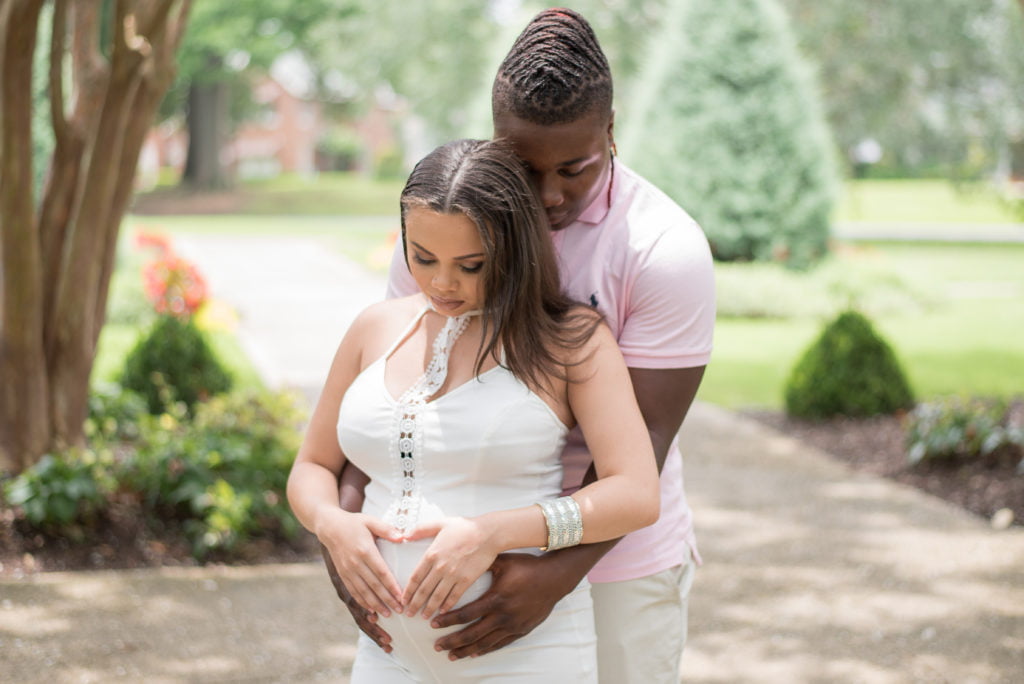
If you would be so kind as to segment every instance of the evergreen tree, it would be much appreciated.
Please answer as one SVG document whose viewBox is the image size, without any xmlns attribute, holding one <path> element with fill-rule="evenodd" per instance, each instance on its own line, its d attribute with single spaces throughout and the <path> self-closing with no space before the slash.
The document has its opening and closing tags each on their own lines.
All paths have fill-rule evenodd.
<svg viewBox="0 0 1024 684">
<path fill-rule="evenodd" d="M 826 252 L 835 183 L 834 156 L 811 76 L 795 45 L 786 15 L 775 0 L 675 0 L 669 7 L 659 33 L 652 41 L 642 81 L 631 106 L 632 118 L 619 142 L 626 160 L 681 204 L 704 227 L 717 260 L 778 260 L 799 268 L 812 263 Z"/>
</svg>

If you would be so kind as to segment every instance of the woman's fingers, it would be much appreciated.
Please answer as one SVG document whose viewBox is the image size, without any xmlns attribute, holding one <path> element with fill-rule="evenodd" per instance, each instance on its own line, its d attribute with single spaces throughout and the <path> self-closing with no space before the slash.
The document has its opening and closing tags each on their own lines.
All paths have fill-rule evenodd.
<svg viewBox="0 0 1024 684">
<path fill-rule="evenodd" d="M 381 559 L 379 568 L 369 564 L 364 564 L 360 570 L 360 578 L 380 607 L 374 610 L 385 616 L 389 616 L 391 611 L 398 612 L 402 611 L 401 589 Z"/>
<path fill-rule="evenodd" d="M 396 528 L 372 516 L 364 516 L 365 524 L 368 530 L 377 537 L 382 538 L 395 543 L 401 542 L 403 539 L 402 533 Z"/>
<path fill-rule="evenodd" d="M 416 580 L 412 578 L 406 586 L 405 592 L 403 598 L 404 611 L 406 615 L 411 617 L 415 615 L 423 605 L 426 599 L 433 590 L 437 583 L 438 579 L 431 577 L 420 580 Z"/>
<path fill-rule="evenodd" d="M 442 589 L 440 585 L 432 594 L 428 600 L 423 612 L 423 617 L 428 619 L 438 613 L 449 609 L 454 606 L 469 585 L 464 578 L 458 577 L 452 577 L 450 582 L 446 583 L 446 589 Z"/>
<path fill-rule="evenodd" d="M 366 610 L 371 613 L 377 613 L 386 616 L 390 614 L 390 610 L 372 589 L 363 577 L 356 575 L 345 582 L 349 587 L 353 598 Z"/>
<path fill-rule="evenodd" d="M 412 579 L 406 589 L 405 614 L 411 617 L 419 613 L 427 620 L 439 612 L 450 610 L 458 601 L 471 583 L 464 577 L 443 572 L 438 568 L 433 568 L 422 581 L 413 586 Z"/>
<path fill-rule="evenodd" d="M 463 580 L 455 583 L 450 591 L 439 606 L 436 611 L 431 611 L 431 616 L 436 612 L 444 613 L 452 609 L 457 603 L 471 584 Z"/>
<path fill-rule="evenodd" d="M 426 523 L 419 525 L 403 537 L 403 541 L 414 541 L 431 537 L 437 536 L 443 527 L 443 522 L 439 520 L 432 522 Z"/>
<path fill-rule="evenodd" d="M 356 545 L 348 550 L 340 549 L 331 555 L 335 560 L 335 566 L 344 584 L 349 587 L 353 595 L 364 608 L 384 615 L 402 611 L 402 589 L 386 564 L 376 546 L 371 540 L 366 544 Z"/>
<path fill-rule="evenodd" d="M 388 602 L 392 609 L 398 612 L 402 611 L 403 595 L 402 589 L 381 556 L 374 546 L 373 552 L 368 554 L 363 560 L 363 566 L 370 575 L 367 581 L 382 600 Z"/>
</svg>

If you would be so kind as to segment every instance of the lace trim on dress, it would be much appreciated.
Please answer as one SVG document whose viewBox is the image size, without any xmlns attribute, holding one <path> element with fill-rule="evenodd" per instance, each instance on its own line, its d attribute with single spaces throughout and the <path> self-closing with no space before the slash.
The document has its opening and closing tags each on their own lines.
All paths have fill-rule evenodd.
<svg viewBox="0 0 1024 684">
<path fill-rule="evenodd" d="M 418 523 L 420 498 L 419 479 L 423 477 L 422 449 L 423 437 L 421 413 L 430 398 L 440 390 L 447 377 L 449 357 L 455 342 L 468 325 L 471 313 L 449 318 L 433 342 L 433 354 L 424 373 L 398 400 L 394 410 L 392 426 L 392 438 L 389 445 L 390 456 L 395 469 L 393 499 L 384 520 L 403 532 L 412 529 Z"/>
</svg>

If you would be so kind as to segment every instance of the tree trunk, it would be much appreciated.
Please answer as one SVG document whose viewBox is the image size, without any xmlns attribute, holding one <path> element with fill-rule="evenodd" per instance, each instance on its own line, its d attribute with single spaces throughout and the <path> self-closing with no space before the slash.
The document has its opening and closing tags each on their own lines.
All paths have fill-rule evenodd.
<svg viewBox="0 0 1024 684">
<path fill-rule="evenodd" d="M 0 273 L 3 284 L 0 346 L 0 468 L 17 472 L 34 463 L 44 452 L 82 442 L 90 373 L 102 324 L 120 224 L 130 198 L 139 151 L 158 105 L 173 76 L 173 57 L 182 36 L 190 4 L 189 0 L 116 0 L 110 30 L 99 31 L 102 0 L 55 0 L 50 76 L 51 111 L 56 142 L 50 177 L 43 196 L 39 224 L 35 224 L 31 183 L 30 125 L 32 48 L 42 0 L 21 0 L 0 6 L 0 35 L 4 46 L 0 64 L 2 79 L 2 148 L 0 152 L 0 208 L 3 221 L 0 237 Z M 71 82 L 76 107 L 70 115 L 64 114 L 63 64 L 68 26 L 73 31 Z M 100 49 L 100 35 L 109 35 L 112 44 Z"/>
<path fill-rule="evenodd" d="M 182 182 L 190 188 L 202 190 L 213 190 L 230 186 L 230 174 L 222 162 L 221 153 L 227 139 L 228 117 L 228 85 L 220 80 L 206 83 L 193 82 L 189 88 L 186 122 L 189 137 L 186 161 Z"/>
<path fill-rule="evenodd" d="M 2 108 L 2 135 L 0 141 L 0 235 L 3 260 L 0 272 L 2 294 L 0 324 L 0 467 L 16 471 L 26 467 L 30 454 L 43 454 L 51 439 L 46 409 L 49 395 L 43 348 L 43 280 L 41 251 L 36 232 L 36 219 L 33 204 L 33 176 L 31 143 L 32 67 L 38 21 L 43 0 L 8 0 L 0 20 L 0 44 L 3 50 L 0 101 Z"/>
</svg>

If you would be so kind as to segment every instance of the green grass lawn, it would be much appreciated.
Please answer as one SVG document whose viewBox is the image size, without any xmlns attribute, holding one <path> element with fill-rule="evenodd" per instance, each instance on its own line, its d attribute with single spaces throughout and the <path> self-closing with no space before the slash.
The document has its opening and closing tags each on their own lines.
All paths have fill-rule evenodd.
<svg viewBox="0 0 1024 684">
<path fill-rule="evenodd" d="M 848 263 L 868 259 L 875 274 L 891 273 L 912 285 L 934 291 L 926 303 L 889 310 L 877 315 L 868 314 L 878 330 L 894 348 L 920 400 L 947 395 L 987 395 L 1007 397 L 1024 394 L 1024 246 L 873 244 L 864 249 L 842 252 L 834 260 Z M 797 359 L 821 331 L 825 318 L 760 319 L 720 317 L 716 325 L 715 350 L 699 395 L 702 399 L 734 408 L 753 407 L 781 408 L 785 380 Z M 756 291 L 763 274 L 751 268 L 749 287 Z M 729 266 L 728 276 L 743 280 L 742 266 Z M 816 274 L 804 276 L 811 285 Z"/>
<path fill-rule="evenodd" d="M 851 180 L 844 183 L 834 217 L 839 222 L 890 223 L 991 224 L 1024 222 L 1024 216 L 1014 212 L 1009 203 L 1001 199 L 995 188 L 988 183 L 965 183 L 958 186 L 943 179 L 909 179 L 905 180 Z M 400 180 L 378 180 L 347 171 L 310 176 L 286 175 L 273 179 L 244 182 L 229 193 L 214 193 L 231 196 L 231 213 L 240 215 L 315 216 L 397 216 L 399 196 L 404 182 Z M 203 213 L 204 197 L 170 186 L 163 186 L 139 196 L 137 202 L 141 208 L 159 206 L 172 209 L 173 214 Z"/>
<path fill-rule="evenodd" d="M 987 184 L 972 184 L 956 187 L 948 180 L 914 180 L 871 180 L 849 181 L 845 183 L 835 214 L 835 221 L 842 222 L 890 223 L 991 224 L 1024 222 L 1024 217 L 1014 212 L 1010 205 L 1001 199 L 993 187 Z"/>
</svg>

